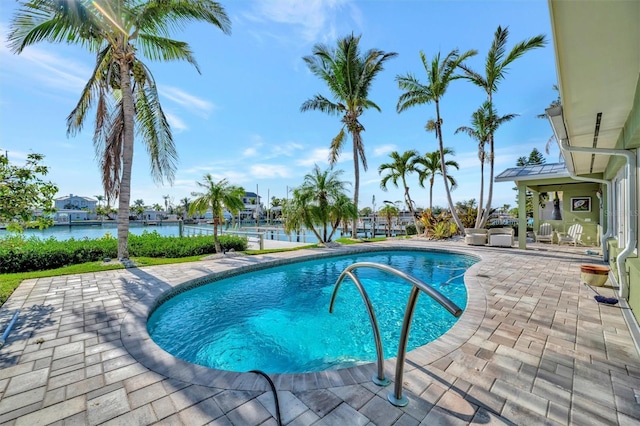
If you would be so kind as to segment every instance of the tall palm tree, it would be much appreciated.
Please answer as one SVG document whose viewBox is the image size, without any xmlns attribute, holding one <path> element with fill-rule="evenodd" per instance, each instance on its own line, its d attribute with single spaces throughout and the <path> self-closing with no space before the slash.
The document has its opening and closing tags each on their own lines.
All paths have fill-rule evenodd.
<svg viewBox="0 0 640 426">
<path fill-rule="evenodd" d="M 409 193 L 409 188 L 406 181 L 407 175 L 418 170 L 415 169 L 416 162 L 415 162 L 419 155 L 416 150 L 409 150 L 400 155 L 397 151 L 393 151 L 390 156 L 393 161 L 390 163 L 384 163 L 379 166 L 378 171 L 381 175 L 383 171 L 387 171 L 387 174 L 381 179 L 380 187 L 383 191 L 387 191 L 387 185 L 390 180 L 396 188 L 398 186 L 398 180 L 401 181 L 404 192 L 404 200 L 412 217 L 413 217 L 415 223 L 415 214 L 412 200 Z"/>
<path fill-rule="evenodd" d="M 494 133 L 500 125 L 513 119 L 519 115 L 515 114 L 509 114 L 499 117 L 495 109 L 488 101 L 485 101 L 481 107 L 472 114 L 471 127 L 462 126 L 455 130 L 455 134 L 463 132 L 476 141 L 478 145 L 478 157 L 480 161 L 480 193 L 478 205 L 478 212 L 475 224 L 475 228 L 481 228 L 484 196 L 484 166 L 487 159 L 486 146 L 490 139 L 490 135 Z"/>
<path fill-rule="evenodd" d="M 432 210 L 433 188 L 435 181 L 435 176 L 439 174 L 442 175 L 443 166 L 442 163 L 440 150 L 426 153 L 424 156 L 418 156 L 414 161 L 414 167 L 418 173 L 420 186 L 424 188 L 424 182 L 427 178 L 429 181 L 429 209 Z M 452 190 L 457 187 L 457 181 L 448 172 L 449 166 L 459 170 L 459 164 L 454 160 L 445 160 L 444 164 L 444 168 L 447 174 L 448 187 Z M 443 151 L 445 155 L 449 154 L 454 155 L 455 153 L 452 149 L 444 147 Z"/>
<path fill-rule="evenodd" d="M 11 24 L 9 39 L 11 50 L 20 54 L 27 46 L 40 42 L 73 43 L 87 48 L 96 55 L 96 65 L 81 94 L 80 100 L 67 119 L 68 133 L 75 134 L 81 130 L 89 110 L 95 106 L 96 120 L 94 144 L 101 168 L 103 185 L 107 199 L 118 198 L 118 258 L 125 261 L 128 257 L 128 247 L 131 177 L 135 130 L 150 153 L 152 177 L 158 182 L 173 182 L 177 156 L 170 128 L 160 104 L 155 81 L 147 65 L 141 60 L 141 56 L 153 60 L 185 60 L 198 68 L 188 43 L 168 38 L 171 29 L 179 28 L 188 21 L 203 21 L 214 25 L 227 34 L 230 30 L 230 22 L 223 8 L 217 2 L 206 0 L 163 1 L 155 0 L 99 0 L 89 1 L 41 0 L 33 1 L 21 0 L 20 6 Z"/>
<path fill-rule="evenodd" d="M 316 165 L 310 174 L 305 175 L 303 184 L 294 190 L 293 209 L 292 214 L 287 213 L 287 221 L 295 220 L 303 224 L 314 233 L 320 242 L 329 242 L 335 231 L 336 224 L 347 215 L 350 219 L 357 216 L 357 211 L 354 204 L 345 204 L 347 182 L 340 180 L 342 171 L 334 171 L 330 168 L 323 171 Z M 289 223 L 287 226 L 293 230 L 298 230 L 300 226 Z M 319 227 L 321 232 L 315 228 Z"/>
<path fill-rule="evenodd" d="M 384 63 L 398 54 L 394 52 L 386 52 L 376 49 L 370 49 L 362 55 L 359 49 L 360 36 L 356 37 L 352 34 L 338 40 L 336 49 L 322 44 L 315 45 L 312 54 L 303 58 L 312 73 L 325 82 L 335 102 L 319 94 L 304 102 L 301 107 L 301 111 L 316 110 L 332 115 L 341 116 L 342 127 L 339 132 L 332 140 L 329 161 L 331 165 L 335 164 L 344 146 L 348 132 L 351 136 L 353 145 L 354 181 L 354 204 L 358 207 L 359 187 L 359 165 L 362 161 L 363 170 L 367 171 L 367 165 L 363 141 L 361 134 L 365 129 L 359 120 L 365 109 L 373 108 L 381 112 L 380 107 L 369 99 L 369 93 L 373 80 L 383 68 Z M 357 228 L 356 218 L 352 222 L 352 237 L 356 238 Z"/>
<path fill-rule="evenodd" d="M 183 209 L 185 216 L 188 216 L 189 209 L 191 202 L 191 200 L 187 197 L 180 199 L 181 207 L 182 205 Z"/>
<path fill-rule="evenodd" d="M 493 94 L 497 91 L 499 83 L 504 79 L 510 64 L 530 50 L 545 46 L 546 42 L 544 35 L 538 35 L 527 40 L 517 43 L 507 54 L 506 47 L 509 32 L 507 27 L 503 28 L 499 26 L 494 34 L 494 39 L 486 57 L 484 70 L 486 75 L 474 71 L 464 64 L 459 65 L 464 72 L 466 78 L 476 85 L 482 88 L 486 92 L 489 105 L 493 105 Z M 494 131 L 490 132 L 488 141 L 489 147 L 488 161 L 490 166 L 490 171 L 487 201 L 482 216 L 480 224 L 483 227 L 486 223 L 491 207 L 493 192 L 493 185 L 495 158 Z"/>
<path fill-rule="evenodd" d="M 440 53 L 436 54 L 429 64 L 426 55 L 421 51 L 420 57 L 427 76 L 427 81 L 424 85 L 412 74 L 395 77 L 399 87 L 403 92 L 398 101 L 396 109 L 399 114 L 412 106 L 434 103 L 436 110 L 436 118 L 433 122 L 435 133 L 438 140 L 441 159 L 445 159 L 444 144 L 442 134 L 442 127 L 443 121 L 440 114 L 440 103 L 451 81 L 463 77 L 455 74 L 456 69 L 468 58 L 476 54 L 476 50 L 470 50 L 460 54 L 458 50 L 454 49 L 441 61 Z M 441 173 L 443 177 L 446 196 L 452 216 L 459 230 L 464 228 L 457 214 L 451 197 L 445 163 L 441 161 Z"/>
<path fill-rule="evenodd" d="M 243 198 L 245 194 L 244 188 L 234 185 L 230 185 L 226 179 L 215 182 L 210 173 L 204 176 L 204 182 L 195 182 L 199 187 L 203 188 L 203 192 L 192 192 L 191 195 L 195 197 L 189 208 L 189 214 L 197 213 L 201 215 L 205 213 L 210 208 L 213 216 L 213 229 L 215 249 L 218 254 L 222 251 L 218 238 L 218 225 L 221 219 L 224 221 L 224 211 L 225 209 L 235 215 L 244 208 Z"/>
<path fill-rule="evenodd" d="M 392 205 L 387 204 L 383 207 L 378 212 L 380 216 L 385 218 L 386 220 L 387 237 L 391 237 L 392 231 L 392 219 L 399 216 L 399 212 L 398 208 Z"/>
</svg>

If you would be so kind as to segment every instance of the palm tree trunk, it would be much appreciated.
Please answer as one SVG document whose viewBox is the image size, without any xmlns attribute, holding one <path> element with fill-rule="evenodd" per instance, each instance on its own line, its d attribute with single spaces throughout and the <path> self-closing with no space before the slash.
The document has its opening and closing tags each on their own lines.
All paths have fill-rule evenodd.
<svg viewBox="0 0 640 426">
<path fill-rule="evenodd" d="M 217 253 L 221 253 L 222 249 L 218 238 L 218 218 L 214 217 L 213 221 L 214 239 L 214 244 L 216 252 Z"/>
<path fill-rule="evenodd" d="M 434 177 L 433 174 L 430 178 L 430 183 L 429 202 L 429 207 L 432 212 L 433 209 L 432 205 L 433 191 L 434 181 Z"/>
<path fill-rule="evenodd" d="M 123 117 L 123 137 L 122 170 L 121 181 L 119 187 L 119 202 L 117 226 L 118 240 L 118 259 L 122 261 L 129 258 L 128 246 L 130 203 L 131 175 L 134 146 L 134 116 L 135 112 L 132 91 L 130 81 L 129 66 L 123 46 L 121 48 L 119 64 L 120 72 L 120 80 L 122 96 Z M 125 44 L 126 40 L 122 39 L 122 43 Z"/>
<path fill-rule="evenodd" d="M 356 143 L 357 137 L 355 131 L 352 135 L 353 143 L 354 167 L 354 203 L 356 207 L 356 211 L 358 209 L 359 187 L 359 171 L 358 152 Z M 352 221 L 352 238 L 357 238 L 357 216 Z"/>
<path fill-rule="evenodd" d="M 478 206 L 478 210 L 476 218 L 475 227 L 477 229 L 481 228 L 483 213 L 483 207 L 484 185 L 484 155 L 483 153 L 481 160 L 480 170 L 481 174 L 480 187 L 480 193 Z"/>
<path fill-rule="evenodd" d="M 494 168 L 494 139 L 492 133 L 489 138 L 490 150 L 490 159 L 489 157 L 490 168 L 489 185 L 486 206 L 482 216 L 481 227 L 485 226 L 488 219 L 489 213 L 491 206 L 492 201 Z"/>
<path fill-rule="evenodd" d="M 406 182 L 404 177 L 403 175 L 402 181 L 403 179 L 403 184 L 405 191 L 405 199 L 414 224 L 415 225 L 417 224 L 417 220 L 414 212 L 413 205 L 409 192 L 409 188 L 406 184 Z"/>
<path fill-rule="evenodd" d="M 443 175 L 445 191 L 452 216 L 459 230 L 461 231 L 465 228 L 459 218 L 452 200 L 450 191 L 449 184 L 446 172 L 446 162 L 444 154 L 444 148 L 442 136 L 441 122 L 440 117 L 439 104 L 436 100 L 436 107 L 437 119 L 436 126 L 438 137 L 440 154 L 441 170 L 442 175 Z"/>
</svg>

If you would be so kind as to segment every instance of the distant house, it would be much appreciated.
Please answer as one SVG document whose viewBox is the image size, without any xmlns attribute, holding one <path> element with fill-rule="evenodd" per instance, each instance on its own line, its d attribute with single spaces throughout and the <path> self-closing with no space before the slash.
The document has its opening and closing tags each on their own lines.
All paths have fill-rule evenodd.
<svg viewBox="0 0 640 426">
<path fill-rule="evenodd" d="M 90 220 L 97 218 L 95 211 L 97 203 L 97 200 L 87 197 L 70 194 L 70 195 L 61 197 L 54 199 L 54 206 L 56 209 L 53 220 L 57 223 L 67 223 L 71 221 Z"/>
<path fill-rule="evenodd" d="M 243 197 L 244 209 L 240 212 L 240 216 L 241 220 L 248 219 L 255 219 L 257 217 L 262 215 L 261 198 L 260 196 L 253 192 L 245 192 L 245 196 Z"/>
<path fill-rule="evenodd" d="M 56 209 L 61 210 L 84 210 L 95 211 L 97 200 L 89 197 L 81 196 L 71 194 L 69 195 L 54 199 L 54 205 Z"/>
</svg>

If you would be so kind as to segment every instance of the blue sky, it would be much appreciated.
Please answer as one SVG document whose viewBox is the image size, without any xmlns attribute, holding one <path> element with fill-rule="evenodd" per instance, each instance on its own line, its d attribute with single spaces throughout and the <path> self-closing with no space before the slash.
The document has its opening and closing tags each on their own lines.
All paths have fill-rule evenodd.
<svg viewBox="0 0 640 426">
<path fill-rule="evenodd" d="M 263 196 L 286 197 L 286 188 L 298 186 L 313 166 L 328 167 L 328 147 L 340 128 L 339 118 L 314 111 L 300 112 L 300 105 L 315 94 L 331 95 L 320 80 L 309 72 L 302 59 L 317 42 L 334 46 L 336 39 L 350 33 L 361 35 L 361 50 L 372 48 L 399 53 L 376 78 L 369 96 L 383 111 L 367 110 L 361 118 L 368 171 L 361 170 L 360 207 L 370 206 L 374 194 L 379 209 L 383 200 L 402 200 L 402 191 L 391 186 L 388 192 L 381 191 L 378 165 L 390 161 L 389 152 L 416 149 L 422 154 L 437 149 L 437 139 L 424 131 L 425 122 L 436 115 L 434 105 L 419 106 L 398 115 L 395 109 L 400 93 L 394 78 L 409 72 L 426 81 L 419 54 L 422 49 L 429 59 L 439 52 L 445 55 L 454 48 L 480 52 L 467 63 L 480 72 L 497 26 L 510 27 L 509 49 L 517 42 L 542 33 L 549 39 L 546 48 L 534 50 L 513 63 L 493 100 L 500 114 L 520 114 L 496 133 L 496 173 L 514 165 L 518 157 L 528 155 L 534 146 L 542 152 L 552 132 L 547 120 L 535 118 L 557 96 L 552 87 L 556 81 L 549 15 L 546 1 L 260 0 L 221 1 L 233 23 L 230 37 L 213 27 L 194 23 L 173 37 L 190 43 L 201 70 L 201 75 L 188 63 L 151 63 L 164 109 L 169 118 L 180 159 L 174 185 L 158 186 L 150 177 L 149 160 L 143 145 L 135 144 L 131 200 L 142 199 L 147 205 L 164 204 L 163 195 L 169 195 L 174 204 L 191 193 L 206 172 Z M 8 151 L 11 162 L 21 163 L 29 152 L 43 153 L 50 172 L 47 178 L 59 186 L 58 196 L 72 194 L 93 196 L 103 193 L 92 143 L 92 118 L 78 136 L 66 137 L 66 118 L 75 105 L 93 66 L 93 56 L 80 48 L 64 45 L 34 45 L 19 55 L 11 53 L 5 42 L 15 3 L 3 0 L 0 11 L 0 149 Z M 453 135 L 456 128 L 469 125 L 471 115 L 485 99 L 483 91 L 465 80 L 453 81 L 441 103 L 444 144 L 454 149 L 461 169 L 451 173 L 460 183 L 452 195 L 455 202 L 479 197 L 479 166 L 476 143 L 463 134 Z M 514 183 L 494 184 L 494 207 L 515 203 Z M 343 179 L 353 182 L 353 164 L 350 139 L 335 168 L 344 170 Z M 417 175 L 409 176 L 410 193 L 419 207 L 428 207 L 428 189 L 418 187 Z M 447 206 L 442 181 L 439 175 L 434 190 L 434 205 Z M 556 149 L 546 156 L 548 162 L 556 162 L 559 156 Z"/>
</svg>

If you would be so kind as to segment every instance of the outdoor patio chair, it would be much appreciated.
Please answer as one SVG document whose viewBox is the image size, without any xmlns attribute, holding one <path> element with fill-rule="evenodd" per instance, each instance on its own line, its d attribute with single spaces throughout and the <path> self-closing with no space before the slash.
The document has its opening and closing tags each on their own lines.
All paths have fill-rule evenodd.
<svg viewBox="0 0 640 426">
<path fill-rule="evenodd" d="M 510 247 L 513 245 L 514 233 L 513 228 L 493 228 L 488 230 L 488 241 L 490 246 L 501 247 Z"/>
<path fill-rule="evenodd" d="M 554 232 L 551 223 L 544 223 L 541 224 L 538 232 L 536 233 L 534 232 L 536 242 L 553 242 L 553 238 Z"/>
<path fill-rule="evenodd" d="M 465 243 L 469 245 L 486 245 L 487 241 L 487 229 L 469 228 L 465 228 Z"/>
<path fill-rule="evenodd" d="M 582 244 L 581 236 L 583 229 L 582 225 L 578 224 L 571 225 L 566 233 L 558 233 L 558 245 L 564 243 L 573 244 L 575 247 L 578 244 Z"/>
</svg>

